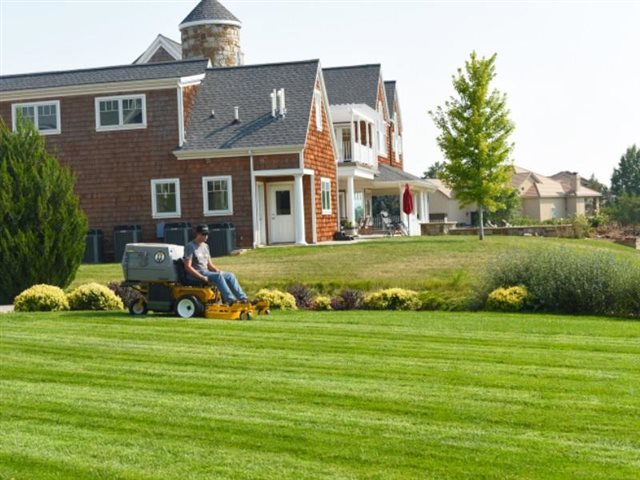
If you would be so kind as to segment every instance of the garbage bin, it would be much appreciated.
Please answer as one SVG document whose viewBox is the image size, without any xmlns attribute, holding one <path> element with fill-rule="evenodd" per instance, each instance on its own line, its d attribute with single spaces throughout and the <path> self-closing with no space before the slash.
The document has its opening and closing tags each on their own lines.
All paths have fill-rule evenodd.
<svg viewBox="0 0 640 480">
<path fill-rule="evenodd" d="M 126 244 L 140 242 L 142 238 L 142 230 L 140 225 L 119 225 L 114 227 L 114 258 L 116 262 L 121 261 L 125 250 Z"/>
<path fill-rule="evenodd" d="M 186 222 L 181 222 L 179 223 L 169 223 L 165 225 L 164 230 L 164 242 L 166 243 L 179 245 L 184 246 L 191 240 L 192 232 L 192 228 L 190 223 Z"/>
<path fill-rule="evenodd" d="M 208 240 L 211 256 L 214 257 L 228 255 L 236 248 L 236 233 L 235 228 L 232 223 L 217 223 L 209 225 L 209 231 L 210 231 Z"/>
<path fill-rule="evenodd" d="M 83 263 L 102 263 L 104 260 L 104 250 L 103 231 L 99 229 L 90 229 L 86 235 L 85 252 L 83 260 Z"/>
</svg>

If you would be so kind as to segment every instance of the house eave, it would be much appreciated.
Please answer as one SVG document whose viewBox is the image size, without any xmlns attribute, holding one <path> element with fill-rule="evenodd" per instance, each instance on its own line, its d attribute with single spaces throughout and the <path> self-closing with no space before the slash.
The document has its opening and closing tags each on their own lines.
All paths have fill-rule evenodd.
<svg viewBox="0 0 640 480">
<path fill-rule="evenodd" d="M 173 151 L 174 156 L 179 160 L 190 160 L 205 159 L 239 157 L 255 155 L 294 154 L 301 152 L 305 145 L 282 145 L 280 146 L 273 146 L 227 149 L 212 149 L 190 150 L 177 150 Z"/>
</svg>

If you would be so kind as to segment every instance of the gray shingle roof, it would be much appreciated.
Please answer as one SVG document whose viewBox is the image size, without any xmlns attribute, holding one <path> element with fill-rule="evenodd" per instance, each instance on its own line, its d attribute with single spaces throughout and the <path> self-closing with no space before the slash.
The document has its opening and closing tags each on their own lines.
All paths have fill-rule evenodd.
<svg viewBox="0 0 640 480">
<path fill-rule="evenodd" d="M 413 181 L 425 181 L 420 178 L 407 172 L 401 170 L 397 168 L 392 167 L 385 164 L 379 163 L 378 166 L 379 173 L 374 176 L 377 181 L 396 181 L 400 182 Z"/>
<path fill-rule="evenodd" d="M 298 62 L 208 69 L 207 74 L 199 89 L 191 115 L 183 151 L 218 149 L 253 148 L 272 146 L 301 145 L 305 143 L 319 60 Z M 271 113 L 271 103 L 270 94 L 273 90 L 284 88 L 287 112 L 285 118 L 272 118 Z M 234 123 L 234 109 L 239 106 L 240 123 Z M 210 115 L 213 108 L 215 115 Z"/>
<path fill-rule="evenodd" d="M 204 21 L 214 21 L 218 20 L 225 21 L 231 21 L 240 23 L 240 20 L 232 14 L 232 13 L 216 0 L 202 0 L 185 18 L 181 23 L 181 25 L 186 23 Z"/>
<path fill-rule="evenodd" d="M 150 64 L 140 64 L 67 71 L 34 73 L 5 76 L 0 76 L 0 92 L 81 85 L 122 82 L 130 81 L 185 77 L 204 73 L 208 63 L 208 59 L 192 59 L 180 61 Z"/>
<path fill-rule="evenodd" d="M 323 69 L 323 73 L 330 105 L 349 104 L 366 104 L 375 110 L 377 107 L 377 99 L 378 87 L 380 76 L 380 64 L 330 68 Z"/>
<path fill-rule="evenodd" d="M 394 101 L 395 97 L 396 87 L 396 81 L 384 81 L 384 85 L 386 96 L 389 115 L 390 119 L 393 115 Z"/>
</svg>

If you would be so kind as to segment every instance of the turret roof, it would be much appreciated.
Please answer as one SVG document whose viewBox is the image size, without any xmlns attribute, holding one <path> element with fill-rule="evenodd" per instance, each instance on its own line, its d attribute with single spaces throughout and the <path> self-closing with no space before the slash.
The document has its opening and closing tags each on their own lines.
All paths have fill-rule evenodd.
<svg viewBox="0 0 640 480">
<path fill-rule="evenodd" d="M 227 23 L 232 22 L 240 24 L 240 20 L 232 14 L 229 10 L 216 0 L 201 0 L 198 4 L 181 23 L 180 26 L 187 24 L 198 22 L 199 23 L 208 23 L 223 22 Z"/>
</svg>

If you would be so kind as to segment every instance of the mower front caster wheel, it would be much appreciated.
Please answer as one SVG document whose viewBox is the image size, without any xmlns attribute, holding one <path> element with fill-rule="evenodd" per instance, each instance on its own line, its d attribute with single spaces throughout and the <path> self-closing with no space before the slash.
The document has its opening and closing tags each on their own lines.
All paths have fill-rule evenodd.
<svg viewBox="0 0 640 480">
<path fill-rule="evenodd" d="M 140 298 L 133 301 L 129 304 L 129 311 L 131 315 L 143 315 L 147 314 L 148 310 L 148 306 L 144 298 Z"/>
<path fill-rule="evenodd" d="M 186 295 L 179 298 L 175 305 L 175 312 L 179 317 L 184 318 L 190 318 L 201 315 L 204 310 L 202 303 L 194 296 L 190 295 Z"/>
</svg>

